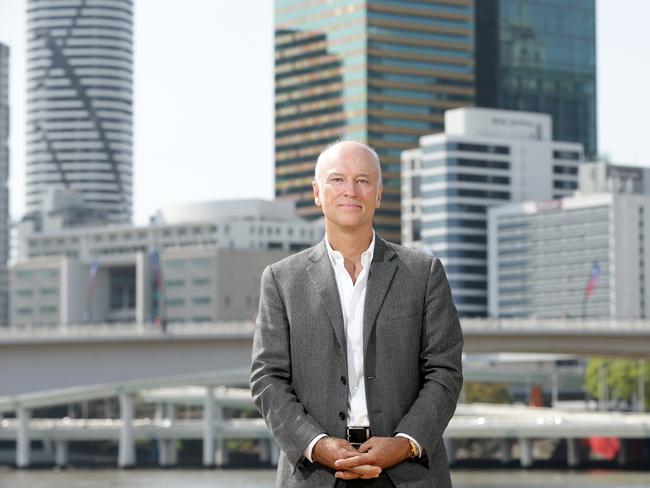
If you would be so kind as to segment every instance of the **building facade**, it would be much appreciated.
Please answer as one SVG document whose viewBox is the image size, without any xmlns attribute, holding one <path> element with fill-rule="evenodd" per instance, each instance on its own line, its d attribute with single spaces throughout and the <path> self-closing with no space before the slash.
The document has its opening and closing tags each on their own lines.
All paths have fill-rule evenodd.
<svg viewBox="0 0 650 488">
<path fill-rule="evenodd" d="M 132 215 L 132 98 L 133 66 L 133 0 L 27 0 L 27 139 L 26 207 L 28 217 L 36 218 L 42 210 L 42 201 L 47 191 L 54 189 L 74 190 L 82 195 L 86 206 L 93 211 L 102 214 L 102 221 L 129 223 Z"/>
<path fill-rule="evenodd" d="M 58 229 L 50 223 L 48 232 L 34 232 L 24 221 L 20 229 L 18 258 L 11 268 L 11 324 L 139 322 L 195 322 L 251 319 L 257 311 L 260 278 L 264 267 L 294 252 L 309 247 L 322 239 L 324 233 L 321 222 L 309 222 L 297 216 L 292 202 L 282 201 L 243 200 L 237 201 L 209 202 L 168 208 L 157 212 L 149 226 L 135 227 L 124 225 Z"/>
<path fill-rule="evenodd" d="M 650 294 L 646 277 L 650 271 L 650 248 L 646 235 L 650 226 L 650 195 L 616 193 L 581 194 L 553 201 L 527 202 L 489 209 L 489 314 L 496 317 L 520 317 L 557 318 L 562 317 L 643 319 L 648 317 Z"/>
<path fill-rule="evenodd" d="M 9 47 L 0 43 L 0 326 L 7 324 L 9 311 L 8 273 L 7 264 L 9 258 L 10 242 L 9 192 L 9 139 L 10 129 L 9 86 L 9 60 L 10 52 Z"/>
<path fill-rule="evenodd" d="M 300 214 L 307 218 L 319 218 L 320 210 L 314 206 L 311 184 L 317 156 L 326 145 L 340 138 L 360 140 L 375 148 L 382 163 L 384 194 L 382 204 L 375 217 L 375 227 L 382 236 L 393 241 L 400 241 L 400 152 L 417 145 L 419 136 L 443 130 L 444 110 L 474 104 L 474 0 L 444 0 L 432 2 L 380 0 L 345 0 L 334 2 L 307 0 L 275 0 L 275 196 L 295 201 Z"/>
<path fill-rule="evenodd" d="M 445 133 L 422 136 L 418 147 L 402 153 L 402 242 L 406 245 L 422 248 L 440 257 L 445 266 L 456 304 L 462 316 L 485 316 L 487 312 L 487 208 L 515 201 L 558 198 L 572 194 L 577 187 L 578 167 L 584 160 L 582 144 L 556 141 L 552 140 L 552 121 L 549 115 L 478 108 L 464 108 L 447 111 L 445 115 Z"/>
<path fill-rule="evenodd" d="M 595 0 L 481 0 L 476 2 L 476 102 L 477 106 L 546 113 L 553 117 L 553 139 L 582 143 L 589 158 L 594 157 L 597 149 L 596 112 L 596 79 Z"/>
</svg>

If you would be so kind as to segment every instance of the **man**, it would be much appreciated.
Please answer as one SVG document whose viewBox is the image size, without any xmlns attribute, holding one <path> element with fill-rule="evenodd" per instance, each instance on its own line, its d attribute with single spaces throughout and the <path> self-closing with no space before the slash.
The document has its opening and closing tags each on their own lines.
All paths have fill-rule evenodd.
<svg viewBox="0 0 650 488">
<path fill-rule="evenodd" d="M 350 140 L 331 145 L 318 157 L 313 188 L 316 205 L 321 206 L 325 219 L 326 237 L 320 244 L 267 267 L 262 276 L 261 296 L 254 340 L 251 382 L 253 398 L 281 449 L 276 483 L 281 487 L 451 487 L 442 434 L 454 412 L 462 381 L 461 364 L 462 334 L 446 277 L 439 259 L 385 241 L 373 232 L 372 219 L 382 200 L 381 168 L 376 153 L 366 145 Z"/>
</svg>

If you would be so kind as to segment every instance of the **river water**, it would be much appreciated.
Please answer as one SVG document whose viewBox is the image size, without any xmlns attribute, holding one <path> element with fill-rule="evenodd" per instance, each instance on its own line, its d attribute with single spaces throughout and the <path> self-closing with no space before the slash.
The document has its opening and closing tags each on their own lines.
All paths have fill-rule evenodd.
<svg viewBox="0 0 650 488">
<path fill-rule="evenodd" d="M 161 470 L 73 469 L 61 471 L 53 470 L 37 470 L 19 471 L 9 468 L 0 467 L 0 488 L 273 488 L 275 472 L 271 470 Z M 581 472 L 541 470 L 536 471 L 512 470 L 452 470 L 452 476 L 455 488 L 525 488 L 534 487 L 557 488 L 650 488 L 650 472 L 597 471 Z"/>
</svg>

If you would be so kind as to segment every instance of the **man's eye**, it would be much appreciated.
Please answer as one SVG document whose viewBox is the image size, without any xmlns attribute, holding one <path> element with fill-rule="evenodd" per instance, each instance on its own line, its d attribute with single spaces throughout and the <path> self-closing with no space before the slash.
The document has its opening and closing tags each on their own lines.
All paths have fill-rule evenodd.
<svg viewBox="0 0 650 488">
<path fill-rule="evenodd" d="M 369 181 L 365 179 L 360 179 L 359 178 L 358 183 L 364 185 L 369 183 Z"/>
<path fill-rule="evenodd" d="M 334 177 L 330 179 L 332 180 L 330 181 L 338 182 L 342 182 L 343 180 L 343 178 L 339 177 Z"/>
</svg>

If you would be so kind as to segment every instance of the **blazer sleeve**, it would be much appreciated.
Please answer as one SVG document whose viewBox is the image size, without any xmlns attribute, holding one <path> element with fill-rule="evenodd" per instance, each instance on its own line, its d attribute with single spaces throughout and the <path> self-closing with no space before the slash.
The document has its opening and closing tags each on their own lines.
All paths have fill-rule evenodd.
<svg viewBox="0 0 650 488">
<path fill-rule="evenodd" d="M 418 396 L 408 412 L 400 421 L 395 431 L 410 435 L 417 440 L 428 453 L 434 453 L 442 435 L 454 413 L 463 382 L 462 371 L 462 357 L 463 337 L 456 309 L 452 301 L 451 293 L 444 269 L 439 259 L 435 257 L 431 264 L 426 288 L 420 355 L 420 369 L 422 385 Z"/>
<path fill-rule="evenodd" d="M 251 390 L 254 403 L 262 415 L 273 436 L 287 456 L 293 471 L 311 440 L 325 431 L 313 417 L 308 414 L 292 389 L 290 329 L 285 306 L 275 279 L 272 267 L 268 266 L 264 271 L 261 280 L 260 304 L 256 322 L 253 344 L 251 374 Z"/>
</svg>

